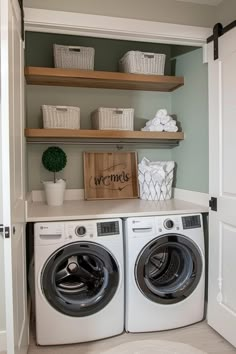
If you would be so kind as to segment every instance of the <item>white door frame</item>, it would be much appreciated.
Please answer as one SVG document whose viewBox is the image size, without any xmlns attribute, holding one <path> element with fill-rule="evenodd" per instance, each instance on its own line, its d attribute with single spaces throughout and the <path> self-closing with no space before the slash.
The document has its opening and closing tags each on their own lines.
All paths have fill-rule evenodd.
<svg viewBox="0 0 236 354">
<path fill-rule="evenodd" d="M 1 167 L 0 169 L 2 189 L 1 202 L 4 207 L 1 211 L 1 222 L 5 228 L 3 245 L 4 249 L 4 267 L 0 269 L 5 272 L 5 277 L 3 285 L 5 290 L 5 315 L 6 319 L 5 330 L 1 337 L 5 348 L 0 348 L 0 350 L 7 350 L 7 354 L 20 353 L 27 353 L 28 344 L 27 294 L 25 260 L 25 158 L 24 120 L 24 61 L 23 42 L 21 38 L 21 12 L 18 0 L 3 0 L 1 4 L 1 61 L 0 65 L 1 77 L 0 83 L 1 89 L 1 127 L 0 131 L 1 139 Z"/>
<path fill-rule="evenodd" d="M 170 44 L 196 46 L 200 47 L 206 45 L 206 40 L 212 33 L 212 29 L 203 27 L 191 26 L 158 22 L 140 20 L 105 16 L 77 13 L 58 11 L 29 8 L 25 8 L 25 31 L 31 31 L 66 34 L 116 39 Z"/>
</svg>

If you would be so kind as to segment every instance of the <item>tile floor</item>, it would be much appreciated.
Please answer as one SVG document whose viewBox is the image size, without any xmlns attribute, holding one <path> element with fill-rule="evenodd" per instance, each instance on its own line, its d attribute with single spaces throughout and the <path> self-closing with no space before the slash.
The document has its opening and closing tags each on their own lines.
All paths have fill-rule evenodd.
<svg viewBox="0 0 236 354">
<path fill-rule="evenodd" d="M 136 340 L 155 339 L 173 341 L 189 344 L 198 349 L 204 351 L 208 354 L 236 354 L 236 349 L 234 348 L 211 328 L 207 325 L 206 321 L 183 328 L 169 331 L 150 333 L 133 334 L 129 333 L 125 333 L 121 335 L 107 339 L 94 342 L 80 344 L 59 346 L 50 346 L 40 347 L 35 344 L 34 332 L 31 337 L 29 350 L 28 354 L 102 354 L 107 350 L 122 343 Z"/>
</svg>

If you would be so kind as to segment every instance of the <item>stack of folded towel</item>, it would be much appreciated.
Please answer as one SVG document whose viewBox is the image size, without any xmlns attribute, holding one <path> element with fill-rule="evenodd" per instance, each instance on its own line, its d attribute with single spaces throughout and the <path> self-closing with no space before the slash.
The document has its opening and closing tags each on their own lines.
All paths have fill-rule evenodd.
<svg viewBox="0 0 236 354">
<path fill-rule="evenodd" d="M 176 132 L 178 131 L 178 127 L 176 125 L 176 121 L 169 115 L 168 114 L 166 109 L 162 109 L 158 110 L 154 118 L 148 121 L 147 122 L 145 127 L 140 130 L 145 131 L 156 131 L 163 132 L 161 131 L 172 132 Z"/>
</svg>

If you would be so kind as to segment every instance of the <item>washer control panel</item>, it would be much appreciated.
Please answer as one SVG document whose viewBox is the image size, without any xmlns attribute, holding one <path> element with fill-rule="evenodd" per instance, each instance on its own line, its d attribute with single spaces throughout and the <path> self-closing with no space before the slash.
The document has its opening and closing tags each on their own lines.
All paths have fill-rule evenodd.
<svg viewBox="0 0 236 354">
<path fill-rule="evenodd" d="M 189 216 L 186 216 L 182 217 L 183 230 L 184 229 L 189 229 L 200 228 L 201 226 L 201 222 L 200 215 L 193 215 Z"/>
<path fill-rule="evenodd" d="M 186 229 L 187 230 L 199 228 L 203 227 L 202 226 L 202 221 L 201 214 L 194 214 L 176 215 L 171 215 L 155 216 L 156 229 L 158 233 L 184 233 Z"/>
<path fill-rule="evenodd" d="M 105 236 L 116 235 L 120 233 L 119 226 L 119 222 L 117 221 L 109 221 L 107 222 L 101 222 L 97 223 L 97 232 L 98 236 Z"/>
<path fill-rule="evenodd" d="M 80 237 L 83 237 L 86 233 L 86 228 L 83 226 L 77 226 L 75 230 L 76 235 Z"/>
<path fill-rule="evenodd" d="M 175 226 L 173 225 L 175 225 L 173 220 L 169 219 L 165 219 L 167 220 L 164 220 L 164 225 L 165 229 L 170 230 Z"/>
<path fill-rule="evenodd" d="M 66 237 L 65 238 L 72 241 L 76 241 L 79 239 L 89 239 L 94 237 L 95 234 L 96 236 L 96 230 L 95 226 L 93 222 L 87 222 L 81 221 L 83 222 L 77 221 L 79 222 L 66 222 L 65 225 L 65 233 Z"/>
<path fill-rule="evenodd" d="M 91 241 L 103 236 L 107 237 L 108 236 L 121 236 L 122 238 L 122 234 L 121 219 L 101 219 L 99 220 L 87 220 L 69 221 L 64 223 L 65 230 L 65 234 L 64 239 L 70 241 L 74 242 L 79 241 L 91 240 Z"/>
</svg>

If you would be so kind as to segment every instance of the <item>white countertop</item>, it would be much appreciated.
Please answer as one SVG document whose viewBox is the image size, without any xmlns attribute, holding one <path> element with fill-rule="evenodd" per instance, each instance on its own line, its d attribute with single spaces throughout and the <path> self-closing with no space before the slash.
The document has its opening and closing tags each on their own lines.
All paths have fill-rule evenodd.
<svg viewBox="0 0 236 354">
<path fill-rule="evenodd" d="M 63 206 L 55 207 L 51 207 L 42 202 L 28 202 L 27 207 L 27 222 L 57 221 L 62 220 L 76 220 L 120 217 L 120 218 L 141 216 L 164 215 L 200 213 L 204 213 L 208 212 L 208 207 L 199 205 L 176 199 L 172 199 L 164 201 L 148 201 L 137 199 L 124 199 L 122 200 L 110 200 L 88 201 L 83 200 L 71 201 L 65 201 Z"/>
</svg>

